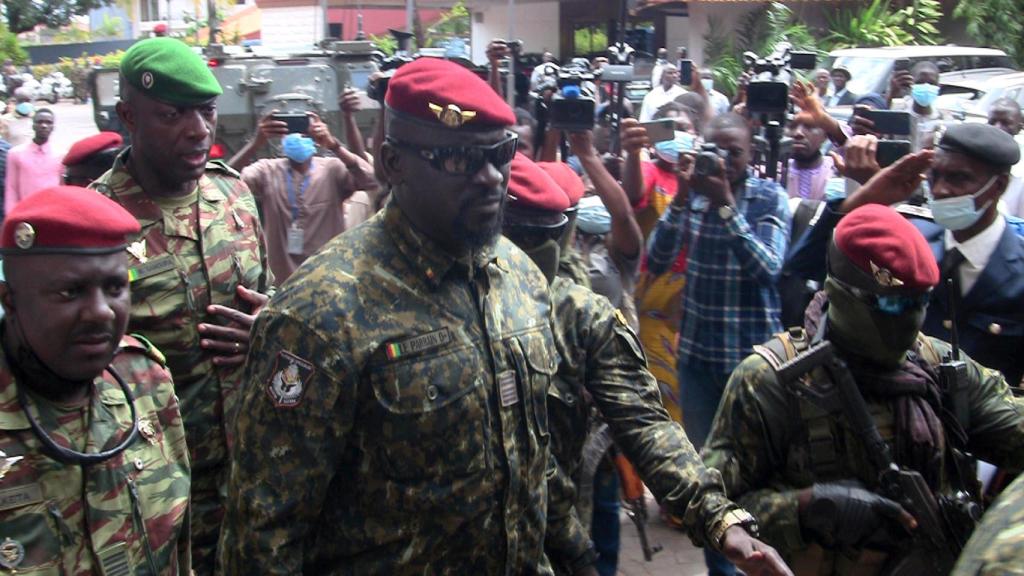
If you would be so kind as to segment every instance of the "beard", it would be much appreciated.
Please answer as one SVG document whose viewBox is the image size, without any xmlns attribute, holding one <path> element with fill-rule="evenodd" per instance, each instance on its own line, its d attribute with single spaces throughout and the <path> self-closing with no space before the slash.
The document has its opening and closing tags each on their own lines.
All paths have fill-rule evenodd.
<svg viewBox="0 0 1024 576">
<path fill-rule="evenodd" d="M 507 200 L 507 195 L 503 195 L 500 201 L 498 209 L 494 217 L 477 228 L 472 229 L 466 225 L 470 220 L 465 206 L 458 214 L 454 223 L 454 229 L 455 237 L 460 240 L 464 247 L 472 251 L 477 250 L 493 242 L 501 232 L 504 212 Z"/>
</svg>

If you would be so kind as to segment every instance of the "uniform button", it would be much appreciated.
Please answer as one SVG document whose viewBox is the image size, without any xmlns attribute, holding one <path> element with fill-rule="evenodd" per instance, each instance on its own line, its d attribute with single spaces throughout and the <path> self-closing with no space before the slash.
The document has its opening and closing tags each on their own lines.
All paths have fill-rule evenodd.
<svg viewBox="0 0 1024 576">
<path fill-rule="evenodd" d="M 948 319 L 944 320 L 943 320 L 942 324 L 945 329 L 950 330 L 952 329 L 952 321 Z"/>
<path fill-rule="evenodd" d="M 996 323 L 991 323 L 988 328 L 989 332 L 994 335 L 998 335 L 1002 333 L 1002 328 L 1000 324 Z"/>
<path fill-rule="evenodd" d="M 135 467 L 137 471 L 142 471 L 144 468 L 144 464 L 141 458 L 136 458 L 134 461 L 134 467 Z"/>
<path fill-rule="evenodd" d="M 428 399 L 432 401 L 436 399 L 438 395 L 438 390 L 436 386 L 431 385 L 427 388 L 426 392 Z"/>
<path fill-rule="evenodd" d="M 570 406 L 573 406 L 576 402 L 576 397 L 571 393 L 567 393 L 565 397 L 566 404 Z"/>
</svg>

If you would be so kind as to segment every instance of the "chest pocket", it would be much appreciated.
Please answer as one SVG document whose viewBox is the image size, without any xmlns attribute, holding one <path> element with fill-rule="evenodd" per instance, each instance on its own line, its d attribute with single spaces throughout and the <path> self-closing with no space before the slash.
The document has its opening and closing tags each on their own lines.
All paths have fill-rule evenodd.
<svg viewBox="0 0 1024 576">
<path fill-rule="evenodd" d="M 66 524 L 57 499 L 43 489 L 49 487 L 41 481 L 45 474 L 37 465 L 56 467 L 54 462 L 39 455 L 27 454 L 25 445 L 20 442 L 1 446 L 8 455 L 26 454 L 25 458 L 12 466 L 0 483 L 0 575 L 13 573 L 39 575 L 52 575 L 63 574 L 63 549 L 73 546 L 71 528 Z"/>
<path fill-rule="evenodd" d="M 486 469 L 488 465 L 488 412 L 484 382 L 485 372 L 474 347 L 465 345 L 403 360 L 371 366 L 369 378 L 378 409 L 369 417 L 370 427 L 366 442 L 379 458 L 388 477 L 398 480 L 464 476 Z"/>
<path fill-rule="evenodd" d="M 133 262 L 129 275 L 131 282 L 132 300 L 134 304 L 132 312 L 133 328 L 140 330 L 144 330 L 166 321 L 167 316 L 179 307 L 181 302 L 190 298 L 186 280 L 182 274 L 173 255 L 166 253 L 157 256 L 144 263 Z"/>
<path fill-rule="evenodd" d="M 546 328 L 517 336 L 507 342 L 520 382 L 520 393 L 524 398 L 526 412 L 532 414 L 540 445 L 545 448 L 550 437 L 547 400 L 557 369 L 557 355 L 554 351 L 549 329 Z"/>
<path fill-rule="evenodd" d="M 259 242 L 255 217 L 250 212 L 233 208 L 228 208 L 224 223 L 226 237 L 230 239 L 231 245 L 227 263 L 231 268 L 229 281 L 220 286 L 214 287 L 218 292 L 222 291 L 231 298 L 235 298 L 236 286 L 241 285 L 252 290 L 265 291 L 266 287 L 260 286 L 260 278 L 262 267 Z M 221 271 L 215 270 L 211 276 L 221 276 Z"/>
</svg>

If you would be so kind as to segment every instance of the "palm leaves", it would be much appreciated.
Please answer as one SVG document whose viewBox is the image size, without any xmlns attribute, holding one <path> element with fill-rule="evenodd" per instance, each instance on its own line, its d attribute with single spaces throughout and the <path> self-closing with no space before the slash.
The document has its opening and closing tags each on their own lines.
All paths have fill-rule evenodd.
<svg viewBox="0 0 1024 576">
<path fill-rule="evenodd" d="M 1024 21 L 1020 17 L 1024 4 L 1021 0 L 964 0 L 959 3 L 953 15 L 966 21 L 966 30 L 969 36 L 980 44 L 1000 47 L 1006 50 L 1018 63 L 1024 61 Z"/>
<path fill-rule="evenodd" d="M 935 24 L 941 17 L 941 6 L 939 0 L 915 0 L 901 9 L 893 9 L 890 0 L 872 0 L 868 5 L 858 8 L 841 9 L 835 16 L 827 15 L 829 32 L 820 42 L 830 49 L 870 46 L 890 46 L 912 44 L 937 44 L 941 39 Z"/>
</svg>

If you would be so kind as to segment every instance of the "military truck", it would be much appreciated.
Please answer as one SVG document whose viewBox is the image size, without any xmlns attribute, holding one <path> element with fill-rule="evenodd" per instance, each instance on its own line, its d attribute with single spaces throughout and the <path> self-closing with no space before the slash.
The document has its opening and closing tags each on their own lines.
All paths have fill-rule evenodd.
<svg viewBox="0 0 1024 576">
<path fill-rule="evenodd" d="M 326 39 L 318 47 L 282 52 L 255 47 L 245 48 L 213 44 L 202 49 L 202 54 L 225 92 L 217 101 L 219 119 L 216 140 L 211 156 L 230 158 L 254 135 L 259 118 L 274 109 L 282 113 L 312 111 L 327 123 L 335 137 L 344 142 L 345 134 L 338 97 L 348 86 L 365 92 L 370 74 L 377 71 L 380 54 L 370 42 Z M 127 134 L 115 111 L 119 90 L 119 74 L 117 68 L 94 68 L 89 79 L 95 122 L 99 129 L 119 132 L 127 139 Z M 372 133 L 379 111 L 379 104 L 364 96 L 362 110 L 355 116 L 364 138 Z M 265 149 L 258 154 L 276 156 L 277 149 Z"/>
</svg>

